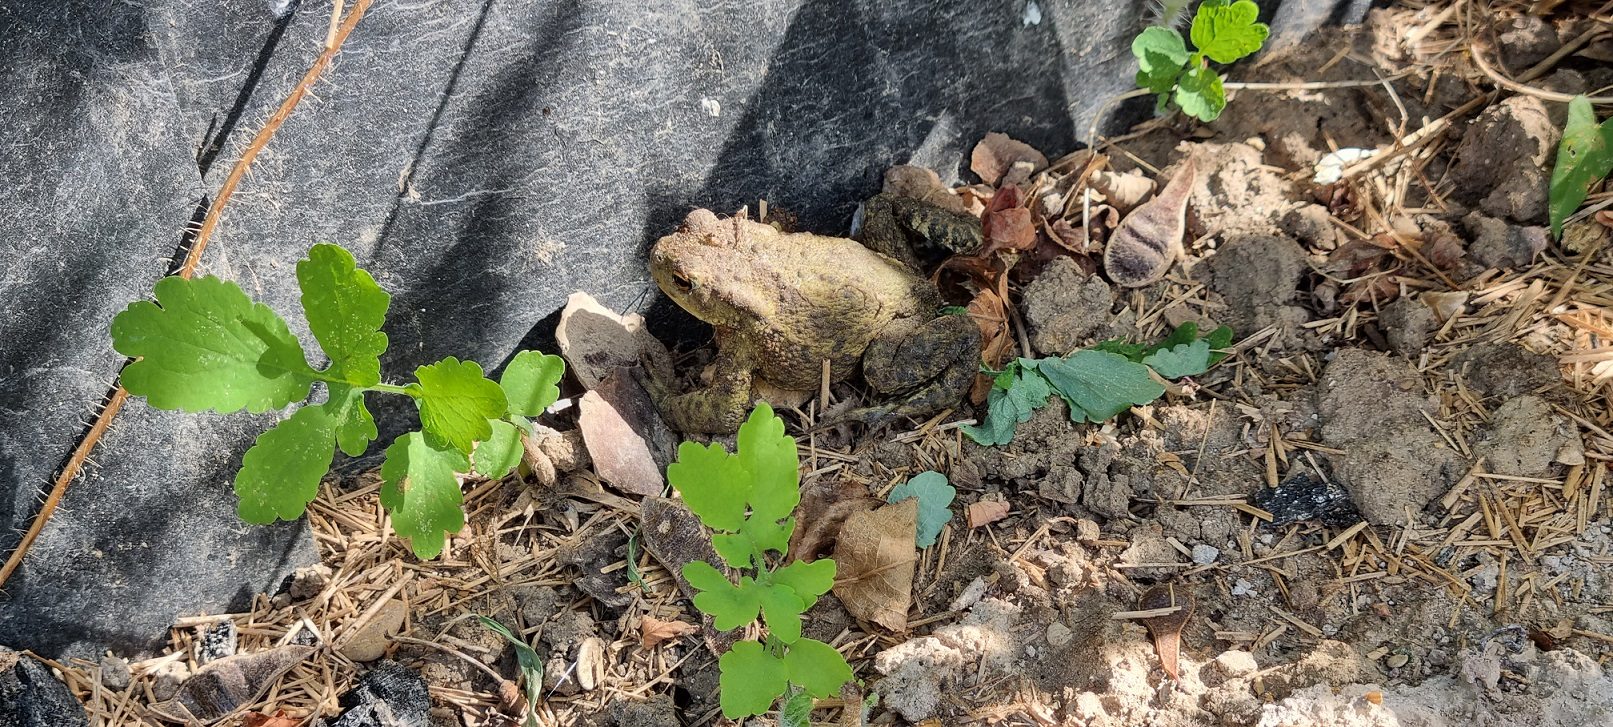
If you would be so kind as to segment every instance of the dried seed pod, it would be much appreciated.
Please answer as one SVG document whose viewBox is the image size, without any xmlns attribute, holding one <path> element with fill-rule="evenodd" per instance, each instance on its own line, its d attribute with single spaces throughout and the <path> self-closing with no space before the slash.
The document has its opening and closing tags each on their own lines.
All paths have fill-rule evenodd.
<svg viewBox="0 0 1613 727">
<path fill-rule="evenodd" d="M 1179 679 L 1180 634 L 1191 616 L 1195 603 L 1193 597 L 1185 588 L 1173 583 L 1166 583 L 1152 588 L 1142 594 L 1138 601 L 1138 610 L 1154 610 L 1175 609 L 1167 613 L 1142 619 L 1154 640 L 1164 671 L 1174 680 Z"/>
<path fill-rule="evenodd" d="M 1188 159 L 1161 192 L 1152 199 L 1140 205 L 1124 218 L 1109 239 L 1104 252 L 1104 267 L 1112 281 L 1124 287 L 1139 287 L 1151 284 L 1163 278 L 1182 252 L 1183 238 L 1186 232 L 1186 213 L 1188 202 L 1196 177 L 1196 168 L 1192 159 Z"/>
</svg>

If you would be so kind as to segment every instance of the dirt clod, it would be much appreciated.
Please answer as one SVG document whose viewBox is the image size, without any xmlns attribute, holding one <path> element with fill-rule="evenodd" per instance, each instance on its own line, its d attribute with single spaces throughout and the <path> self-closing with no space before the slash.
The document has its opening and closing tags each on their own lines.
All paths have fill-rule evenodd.
<svg viewBox="0 0 1613 727">
<path fill-rule="evenodd" d="M 1491 422 L 1474 445 L 1476 454 L 1484 457 L 1491 471 L 1505 475 L 1531 477 L 1550 477 L 1553 463 L 1580 464 L 1584 462 L 1583 444 L 1577 427 L 1551 409 L 1550 405 L 1540 397 L 1526 395 L 1511 399 L 1493 412 Z"/>
<path fill-rule="evenodd" d="M 1075 261 L 1068 257 L 1060 257 L 1051 262 L 1025 290 L 1025 320 L 1032 346 L 1044 356 L 1064 355 L 1099 338 L 1106 337 L 1114 296 L 1110 284 L 1095 275 L 1088 276 Z"/>
<path fill-rule="evenodd" d="M 1521 226 L 1475 212 L 1466 216 L 1463 222 L 1473 240 L 1469 247 L 1473 259 L 1484 266 L 1494 268 L 1523 268 L 1531 264 L 1537 255 L 1545 250 L 1549 244 L 1549 237 L 1546 228 L 1537 226 Z"/>
<path fill-rule="evenodd" d="M 1549 163 L 1561 134 L 1553 122 L 1543 101 L 1532 96 L 1520 95 L 1508 98 L 1485 110 L 1462 135 L 1449 177 L 1457 182 L 1454 197 L 1463 204 L 1476 205 L 1487 214 L 1520 222 L 1544 222 L 1550 171 Z"/>
</svg>

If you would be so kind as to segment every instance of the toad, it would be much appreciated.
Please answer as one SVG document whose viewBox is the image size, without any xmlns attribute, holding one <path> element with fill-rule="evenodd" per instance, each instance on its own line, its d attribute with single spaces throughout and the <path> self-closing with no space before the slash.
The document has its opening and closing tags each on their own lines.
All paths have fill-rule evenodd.
<svg viewBox="0 0 1613 727">
<path fill-rule="evenodd" d="M 979 330 L 967 316 L 942 314 L 943 300 L 934 286 L 908 265 L 850 239 L 781 231 L 772 226 L 740 218 L 722 219 L 705 209 L 691 211 L 680 230 L 657 241 L 650 254 L 651 273 L 662 290 L 678 305 L 715 328 L 718 349 L 712 380 L 707 388 L 677 395 L 655 385 L 659 408 L 672 426 L 684 432 L 727 433 L 735 431 L 748 413 L 758 379 L 784 390 L 813 390 L 819 388 L 826 360 L 831 382 L 845 381 L 858 373 L 881 398 L 878 403 L 837 416 L 835 420 L 876 424 L 894 415 L 925 416 L 957 403 L 979 368 Z"/>
</svg>

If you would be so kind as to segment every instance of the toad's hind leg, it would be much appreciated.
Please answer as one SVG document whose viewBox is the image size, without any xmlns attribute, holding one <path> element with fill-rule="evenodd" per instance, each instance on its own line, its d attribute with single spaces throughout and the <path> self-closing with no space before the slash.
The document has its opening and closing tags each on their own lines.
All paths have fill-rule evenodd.
<svg viewBox="0 0 1613 727">
<path fill-rule="evenodd" d="M 937 318 L 902 334 L 882 336 L 871 343 L 864 357 L 864 378 L 877 393 L 897 396 L 893 400 L 847 412 L 836 419 L 874 424 L 893 416 L 925 416 L 956 405 L 980 368 L 980 342 L 978 328 L 968 317 L 948 315 Z"/>
</svg>

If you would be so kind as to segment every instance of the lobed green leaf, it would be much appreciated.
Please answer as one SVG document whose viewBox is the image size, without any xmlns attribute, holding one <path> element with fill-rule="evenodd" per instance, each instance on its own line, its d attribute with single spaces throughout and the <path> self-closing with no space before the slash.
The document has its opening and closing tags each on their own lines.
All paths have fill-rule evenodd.
<svg viewBox="0 0 1613 727">
<path fill-rule="evenodd" d="M 1211 348 L 1207 339 L 1198 339 L 1193 341 L 1157 351 L 1145 357 L 1141 363 L 1151 368 L 1162 377 L 1172 379 L 1201 374 L 1210 368 Z"/>
<path fill-rule="evenodd" d="M 762 604 L 762 593 L 765 589 L 748 576 L 742 576 L 738 585 L 733 584 L 711 564 L 700 561 L 692 561 L 684 566 L 681 572 L 686 580 L 699 591 L 693 600 L 695 606 L 702 612 L 713 617 L 714 627 L 720 631 L 726 631 L 749 624 L 757 618 Z"/>
<path fill-rule="evenodd" d="M 1269 27 L 1258 21 L 1259 7 L 1251 0 L 1206 0 L 1199 7 L 1191 27 L 1190 36 L 1197 50 L 1218 63 L 1231 63 L 1259 50 L 1269 35 Z"/>
<path fill-rule="evenodd" d="M 801 615 L 806 611 L 807 606 L 803 599 L 790 587 L 776 583 L 766 586 L 758 584 L 754 587 L 770 634 L 775 638 L 785 644 L 793 644 L 801 638 L 802 628 Z"/>
<path fill-rule="evenodd" d="M 543 354 L 534 350 L 527 350 L 517 354 L 505 368 L 499 382 L 506 396 L 509 413 L 526 417 L 535 417 L 540 415 L 559 399 L 558 384 L 565 372 L 564 361 L 559 356 Z"/>
<path fill-rule="evenodd" d="M 307 257 L 297 263 L 296 274 L 301 292 L 301 301 L 310 329 L 331 362 L 326 375 L 356 386 L 367 387 L 380 383 L 380 355 L 387 349 L 388 337 L 381 331 L 391 297 L 380 288 L 369 273 L 357 267 L 354 257 L 342 247 L 331 244 L 318 244 L 311 248 Z"/>
<path fill-rule="evenodd" d="M 743 523 L 750 484 L 738 459 L 734 458 L 719 444 L 704 446 L 694 442 L 685 441 L 679 445 L 677 461 L 668 466 L 667 477 L 689 508 L 706 526 L 715 530 L 733 532 L 739 530 Z"/>
<path fill-rule="evenodd" d="M 463 527 L 462 493 L 455 473 L 467 471 L 471 465 L 463 452 L 422 432 L 411 432 L 397 438 L 387 449 L 381 471 L 383 486 L 380 492 L 381 502 L 391 515 L 393 529 L 400 536 L 409 540 L 412 551 L 423 560 L 433 558 L 441 553 L 446 541 L 445 533 L 455 533 Z"/>
<path fill-rule="evenodd" d="M 418 403 L 423 431 L 446 442 L 462 453 L 469 454 L 475 442 L 488 439 L 492 434 L 491 420 L 505 416 L 507 405 L 504 390 L 497 384 L 485 378 L 481 366 L 473 361 L 461 361 L 453 356 L 436 363 L 416 368 L 417 383 L 406 388 Z"/>
<path fill-rule="evenodd" d="M 768 711 L 776 699 L 784 693 L 790 680 L 785 662 L 772 654 L 760 642 L 743 641 L 737 643 L 719 658 L 719 701 L 724 717 L 733 720 L 762 714 Z"/>
<path fill-rule="evenodd" d="M 1147 367 L 1116 354 L 1088 349 L 1079 351 L 1064 359 L 1045 359 L 1037 362 L 1037 368 L 1067 404 L 1072 421 L 1100 422 L 1127 410 L 1130 406 L 1149 403 L 1163 395 L 1165 389 L 1149 376 Z"/>
<path fill-rule="evenodd" d="M 318 494 L 319 485 L 334 457 L 337 423 L 323 407 L 306 406 L 260 435 L 246 454 L 234 481 L 234 489 L 238 496 L 238 513 L 242 520 L 256 524 L 267 524 L 279 519 L 292 520 L 302 515 L 306 507 Z"/>
<path fill-rule="evenodd" d="M 154 408 L 195 412 L 211 409 L 223 413 L 245 410 L 259 414 L 306 398 L 318 374 L 309 367 L 300 344 L 283 320 L 266 306 L 252 302 L 236 284 L 209 276 L 193 279 L 166 277 L 155 285 L 156 302 L 134 302 L 114 318 L 111 327 L 113 346 L 120 353 L 137 359 L 122 371 L 121 384 L 132 394 L 143 396 Z"/>
<path fill-rule="evenodd" d="M 1147 28 L 1136 37 L 1131 46 L 1132 53 L 1138 59 L 1139 69 L 1136 75 L 1136 84 L 1141 88 L 1149 89 L 1157 94 L 1169 94 L 1176 84 L 1177 80 L 1190 56 L 1183 39 L 1175 29 L 1155 26 Z"/>
<path fill-rule="evenodd" d="M 509 474 L 521 461 L 524 451 L 519 430 L 511 423 L 498 419 L 490 420 L 491 437 L 476 444 L 472 458 L 476 472 L 491 479 L 501 479 Z"/>
<path fill-rule="evenodd" d="M 1226 99 L 1221 77 L 1215 71 L 1201 67 L 1189 70 L 1180 77 L 1174 99 L 1184 112 L 1205 122 L 1214 121 L 1226 107 Z"/>
<path fill-rule="evenodd" d="M 363 455 L 378 435 L 376 424 L 364 401 L 364 390 L 343 384 L 330 384 L 329 389 L 329 399 L 322 406 L 335 423 L 335 436 L 340 449 L 349 456 L 356 457 Z"/>
<path fill-rule="evenodd" d="M 852 679 L 852 672 L 844 657 L 833 647 L 821 641 L 803 638 L 790 646 L 783 659 L 789 682 L 798 685 L 807 693 L 819 698 L 825 698 L 837 694 L 842 686 Z"/>
<path fill-rule="evenodd" d="M 803 601 L 805 609 L 810 609 L 823 594 L 828 592 L 833 586 L 837 568 L 835 561 L 827 558 L 809 562 L 794 561 L 773 571 L 771 576 L 774 583 L 791 588 Z"/>
</svg>

